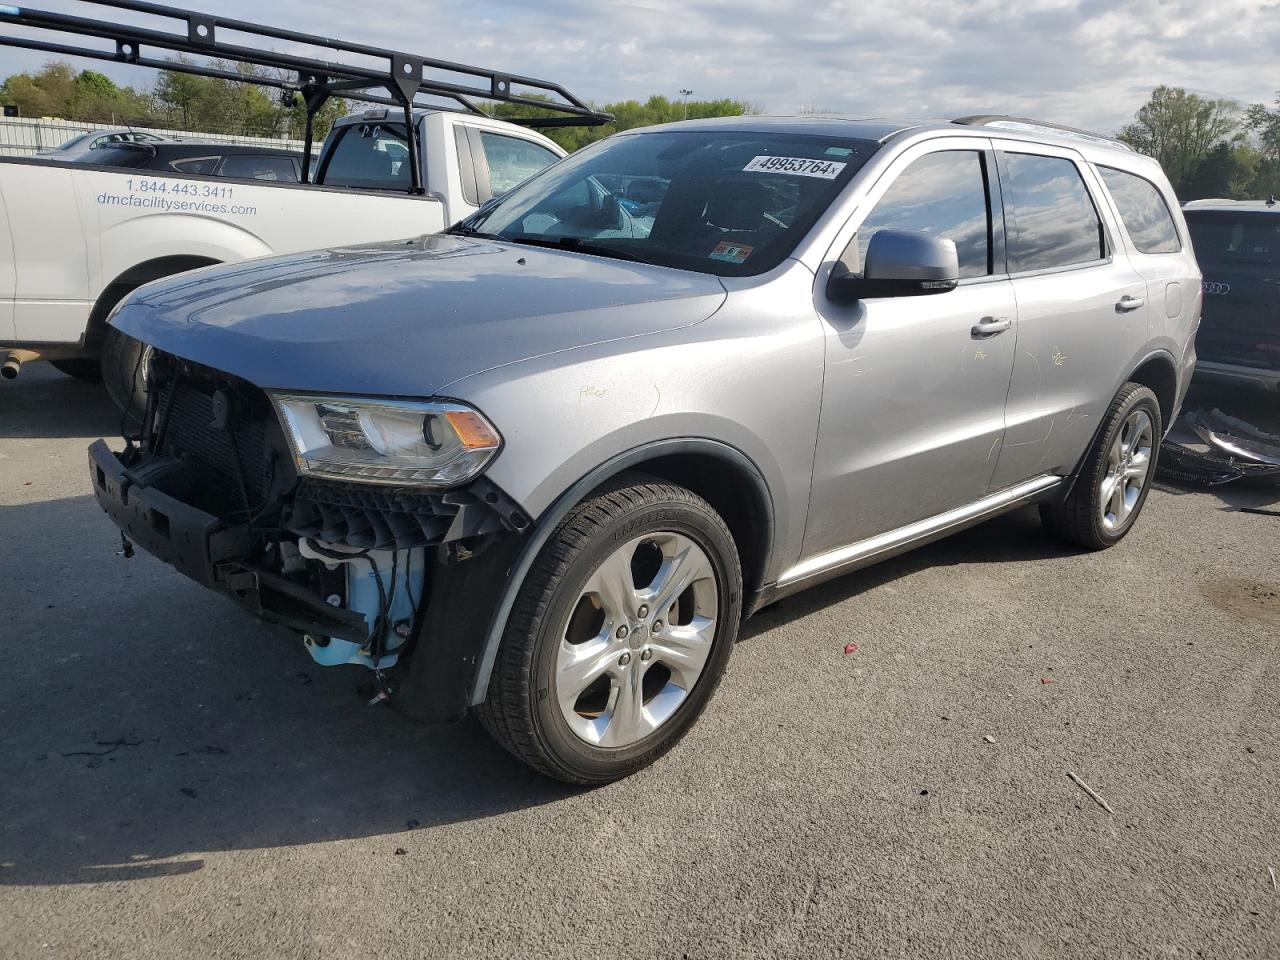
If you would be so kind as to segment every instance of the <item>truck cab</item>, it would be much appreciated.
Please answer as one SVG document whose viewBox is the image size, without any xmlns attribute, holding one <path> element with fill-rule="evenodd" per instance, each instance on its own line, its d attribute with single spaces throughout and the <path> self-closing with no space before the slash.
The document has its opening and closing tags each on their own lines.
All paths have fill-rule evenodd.
<svg viewBox="0 0 1280 960">
<path fill-rule="evenodd" d="M 564 151 L 553 141 L 535 131 L 485 117 L 440 110 L 415 111 L 416 155 L 420 159 L 421 181 L 428 195 L 445 200 L 452 221 L 461 220 L 494 196 L 498 196 L 564 155 Z M 411 190 L 411 161 L 402 114 L 380 107 L 341 119 L 329 133 L 317 165 L 315 181 L 319 185 L 405 194 Z"/>
</svg>

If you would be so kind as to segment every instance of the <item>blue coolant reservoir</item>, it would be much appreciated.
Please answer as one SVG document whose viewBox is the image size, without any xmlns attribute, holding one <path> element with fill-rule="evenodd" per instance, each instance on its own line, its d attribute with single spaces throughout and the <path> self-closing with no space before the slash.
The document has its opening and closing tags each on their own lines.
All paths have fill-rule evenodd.
<svg viewBox="0 0 1280 960">
<path fill-rule="evenodd" d="M 346 598 L 332 597 L 326 599 L 364 615 L 370 631 L 369 641 L 363 644 L 337 638 L 307 635 L 303 643 L 314 660 L 324 666 L 351 664 L 387 669 L 397 661 L 400 652 L 412 635 L 412 630 L 425 593 L 425 549 L 375 550 L 357 552 L 339 545 L 321 544 L 327 555 L 317 554 L 303 539 L 298 545 L 301 555 L 324 563 L 330 569 L 346 567 Z M 375 665 L 372 655 L 375 626 L 383 603 L 389 607 L 383 630 L 383 654 Z M 348 559 L 333 560 L 332 553 L 350 554 Z"/>
</svg>

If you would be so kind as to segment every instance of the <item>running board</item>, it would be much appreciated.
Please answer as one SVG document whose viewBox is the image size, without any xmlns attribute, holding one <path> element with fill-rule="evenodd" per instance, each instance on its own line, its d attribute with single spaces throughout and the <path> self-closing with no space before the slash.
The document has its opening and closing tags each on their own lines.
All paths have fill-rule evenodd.
<svg viewBox="0 0 1280 960">
<path fill-rule="evenodd" d="M 857 569 L 956 532 L 1031 501 L 1046 491 L 1061 484 L 1064 477 L 1045 475 L 993 494 L 972 503 L 876 536 L 828 551 L 798 563 L 780 576 L 776 589 L 778 595 L 789 593 L 828 578 Z"/>
</svg>

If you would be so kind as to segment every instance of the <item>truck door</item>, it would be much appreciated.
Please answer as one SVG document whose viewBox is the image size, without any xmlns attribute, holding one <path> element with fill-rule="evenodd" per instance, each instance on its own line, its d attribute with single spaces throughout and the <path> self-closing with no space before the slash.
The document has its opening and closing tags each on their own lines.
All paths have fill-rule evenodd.
<svg viewBox="0 0 1280 960">
<path fill-rule="evenodd" d="M 560 158 L 558 154 L 531 139 L 497 131 L 460 121 L 454 121 L 454 139 L 456 150 L 459 194 L 464 202 L 455 219 L 463 218 L 494 196 L 499 196 Z"/>
</svg>

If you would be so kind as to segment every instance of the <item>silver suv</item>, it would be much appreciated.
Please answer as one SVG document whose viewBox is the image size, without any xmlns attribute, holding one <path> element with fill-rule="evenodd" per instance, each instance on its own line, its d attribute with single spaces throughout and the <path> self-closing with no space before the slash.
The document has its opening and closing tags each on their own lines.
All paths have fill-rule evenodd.
<svg viewBox="0 0 1280 960">
<path fill-rule="evenodd" d="M 931 123 L 746 117 L 628 131 L 567 157 L 441 235 L 208 268 L 142 287 L 113 315 L 116 328 L 148 344 L 143 427 L 115 454 L 101 440 L 89 449 L 95 495 L 129 539 L 300 637 L 316 662 L 372 669 L 379 693 L 428 721 L 455 721 L 471 708 L 509 751 L 548 775 L 584 785 L 610 781 L 645 766 L 674 744 L 701 712 L 721 679 L 742 618 L 779 598 L 1022 505 L 1037 504 L 1050 533 L 1091 550 L 1111 546 L 1128 533 L 1144 503 L 1159 447 L 1191 377 L 1202 287 L 1181 214 L 1158 164 L 1101 138 L 1002 117 Z"/>
</svg>

